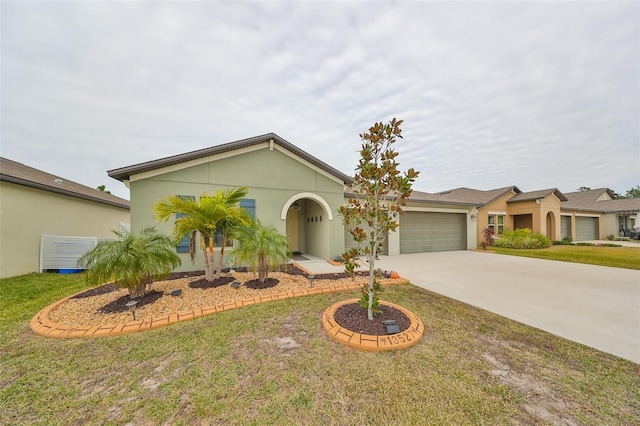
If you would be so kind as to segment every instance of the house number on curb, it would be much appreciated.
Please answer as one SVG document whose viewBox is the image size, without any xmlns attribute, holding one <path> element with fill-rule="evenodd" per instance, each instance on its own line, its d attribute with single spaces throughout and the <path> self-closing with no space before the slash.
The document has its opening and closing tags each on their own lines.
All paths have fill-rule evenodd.
<svg viewBox="0 0 640 426">
<path fill-rule="evenodd" d="M 408 342 L 413 340 L 413 338 L 409 332 L 403 332 L 398 334 L 386 337 L 378 337 L 379 342 L 383 345 L 398 345 L 403 343 Z"/>
</svg>

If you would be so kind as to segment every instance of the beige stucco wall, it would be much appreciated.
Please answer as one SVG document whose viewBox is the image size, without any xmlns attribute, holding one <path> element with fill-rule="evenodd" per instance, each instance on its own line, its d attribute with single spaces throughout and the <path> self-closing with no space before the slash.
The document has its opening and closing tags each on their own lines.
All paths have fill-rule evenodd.
<svg viewBox="0 0 640 426">
<path fill-rule="evenodd" d="M 477 243 L 483 242 L 483 238 L 482 231 L 488 227 L 489 223 L 489 213 L 505 213 L 504 224 L 505 229 L 514 229 L 513 218 L 508 211 L 508 205 L 506 201 L 514 196 L 513 192 L 508 192 L 500 196 L 478 209 L 476 235 Z M 496 223 L 496 232 L 498 232 Z"/>
<path fill-rule="evenodd" d="M 507 203 L 507 200 L 513 197 L 513 193 L 507 193 L 487 204 L 479 209 L 478 218 L 478 241 L 482 241 L 482 230 L 488 227 L 488 218 L 491 213 L 506 213 L 504 220 L 504 228 L 512 230 L 515 228 L 514 221 L 514 216 L 523 215 L 531 215 L 532 223 L 532 231 L 546 235 L 553 239 L 559 239 L 561 231 L 560 207 L 561 201 L 553 194 L 541 199 L 539 205 L 536 200 Z M 547 215 L 551 212 L 551 229 L 547 229 Z"/>
<path fill-rule="evenodd" d="M 132 177 L 129 184 L 131 193 L 131 220 L 132 230 L 148 225 L 154 225 L 163 233 L 172 234 L 173 222 L 160 224 L 155 220 L 152 207 L 159 200 L 171 195 L 191 195 L 198 198 L 204 193 L 213 193 L 217 190 L 245 186 L 249 188 L 248 198 L 256 200 L 256 216 L 263 224 L 275 226 L 281 234 L 286 235 L 286 219 L 281 218 L 283 209 L 291 198 L 299 197 L 301 207 L 310 209 L 321 208 L 315 201 L 305 200 L 304 193 L 311 193 L 325 201 L 330 207 L 333 220 L 328 220 L 329 213 L 323 210 L 323 238 L 328 241 L 325 246 L 310 240 L 315 234 L 306 227 L 306 211 L 300 213 L 301 230 L 300 241 L 306 251 L 318 250 L 316 255 L 329 258 L 341 254 L 344 248 L 344 240 L 342 223 L 336 211 L 343 201 L 344 185 L 334 177 L 282 151 L 277 147 L 271 150 L 268 143 L 249 150 L 237 152 L 233 155 L 217 156 L 191 163 Z M 187 254 L 181 254 L 183 263 L 179 270 L 203 269 L 202 257 L 199 252 L 194 265 Z"/>
<path fill-rule="evenodd" d="M 0 181 L 0 278 L 25 274 L 39 271 L 41 235 L 82 236 L 109 238 L 114 235 L 110 231 L 119 229 L 121 223 L 130 223 L 129 210 L 36 189 L 11 183 Z"/>
<path fill-rule="evenodd" d="M 619 231 L 619 216 L 616 214 L 606 214 L 601 217 L 600 225 L 601 233 L 601 238 L 605 238 L 609 235 L 616 237 L 622 236 L 623 233 Z"/>
</svg>

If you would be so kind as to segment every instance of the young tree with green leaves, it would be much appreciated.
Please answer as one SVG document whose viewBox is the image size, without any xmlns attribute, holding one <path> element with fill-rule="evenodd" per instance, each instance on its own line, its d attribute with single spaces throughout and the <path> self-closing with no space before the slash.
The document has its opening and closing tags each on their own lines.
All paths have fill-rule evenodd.
<svg viewBox="0 0 640 426">
<path fill-rule="evenodd" d="M 190 236 L 190 253 L 192 261 L 195 261 L 197 238 L 199 237 L 204 259 L 205 277 L 208 282 L 219 278 L 223 263 L 224 247 L 229 238 L 231 238 L 238 228 L 251 223 L 251 218 L 245 210 L 238 206 L 239 202 L 248 194 L 248 188 L 242 187 L 233 189 L 219 190 L 213 195 L 204 194 L 199 201 L 178 196 L 172 195 L 155 203 L 154 210 L 156 219 L 161 222 L 165 222 L 176 216 L 173 232 L 176 241 L 180 241 L 186 236 Z M 222 230 L 223 238 L 218 269 L 215 268 L 214 254 L 215 236 L 218 229 Z"/>
<path fill-rule="evenodd" d="M 232 254 L 238 264 L 248 266 L 253 273 L 258 272 L 259 283 L 264 283 L 268 277 L 268 273 L 288 261 L 290 257 L 288 242 L 285 236 L 279 233 L 275 227 L 262 225 L 258 220 L 254 225 L 241 228 L 237 236 L 240 244 L 237 248 L 235 248 Z"/>
<path fill-rule="evenodd" d="M 398 154 L 391 146 L 402 136 L 400 125 L 404 121 L 393 118 L 388 124 L 376 123 L 370 128 L 368 133 L 360 134 L 362 141 L 360 157 L 354 180 L 350 187 L 355 196 L 349 199 L 347 206 L 341 206 L 339 210 L 347 231 L 358 245 L 342 255 L 346 272 L 353 275 L 357 259 L 365 260 L 369 268 L 369 282 L 363 290 L 360 305 L 367 308 L 369 320 L 372 320 L 375 314 L 380 312 L 378 308 L 379 304 L 377 293 L 381 291 L 379 274 L 375 268 L 375 262 L 382 250 L 383 243 L 388 233 L 398 228 L 397 218 L 410 195 L 412 191 L 412 184 L 420 173 L 411 168 L 404 174 L 398 170 L 399 163 L 395 160 Z"/>
<path fill-rule="evenodd" d="M 148 286 L 153 282 L 154 278 L 168 274 L 181 263 L 179 256 L 175 252 L 175 248 L 173 240 L 167 236 L 159 233 L 152 227 L 146 227 L 135 233 L 124 231 L 113 231 L 118 238 L 114 240 L 107 240 L 99 242 L 94 248 L 81 257 L 78 263 L 88 268 L 86 278 L 89 283 L 100 284 L 113 280 L 115 286 L 119 288 L 127 288 L 131 299 L 143 297 Z"/>
</svg>

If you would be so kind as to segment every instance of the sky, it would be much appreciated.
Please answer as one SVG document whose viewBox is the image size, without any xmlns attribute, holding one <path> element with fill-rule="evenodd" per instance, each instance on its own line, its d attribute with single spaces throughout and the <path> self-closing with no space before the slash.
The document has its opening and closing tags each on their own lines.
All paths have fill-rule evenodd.
<svg viewBox="0 0 640 426">
<path fill-rule="evenodd" d="M 342 172 L 353 176 L 359 156 L 360 136 L 375 123 L 401 118 L 403 139 L 395 144 L 401 171 L 414 168 L 421 173 L 413 189 L 432 193 L 460 187 L 485 190 L 514 185 L 525 191 L 553 188 L 572 193 L 582 186 L 611 189 L 622 194 L 640 183 L 640 2 L 508 2 L 212 2 L 76 2 L 1 2 L 0 6 L 1 32 L 1 156 L 94 188 L 102 184 L 115 195 L 129 199 L 129 190 L 106 171 L 272 132 Z"/>
</svg>

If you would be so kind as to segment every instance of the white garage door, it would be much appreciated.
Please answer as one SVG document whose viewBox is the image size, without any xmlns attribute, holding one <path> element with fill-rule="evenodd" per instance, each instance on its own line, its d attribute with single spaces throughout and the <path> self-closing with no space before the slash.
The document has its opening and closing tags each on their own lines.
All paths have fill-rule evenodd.
<svg viewBox="0 0 640 426">
<path fill-rule="evenodd" d="M 599 238 L 598 217 L 576 217 L 576 241 L 598 240 Z"/>
<path fill-rule="evenodd" d="M 466 214 L 425 212 L 405 212 L 400 218 L 400 254 L 411 253 L 462 250 L 466 250 Z"/>
</svg>

